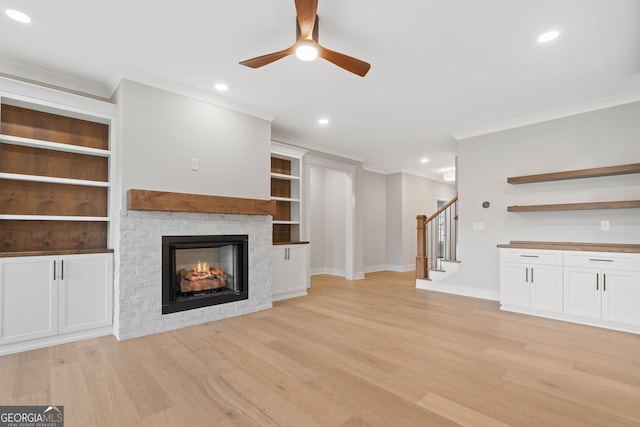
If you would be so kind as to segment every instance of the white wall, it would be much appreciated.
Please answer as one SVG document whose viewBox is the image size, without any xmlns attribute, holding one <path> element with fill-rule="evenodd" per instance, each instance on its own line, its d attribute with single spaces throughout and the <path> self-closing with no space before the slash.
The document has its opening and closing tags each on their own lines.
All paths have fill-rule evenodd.
<svg viewBox="0 0 640 427">
<path fill-rule="evenodd" d="M 387 174 L 387 254 L 388 268 L 397 271 L 406 271 L 414 269 L 417 250 L 416 216 L 421 215 L 429 215 L 435 212 L 437 198 L 449 200 L 455 196 L 456 189 L 454 185 L 439 182 L 407 173 Z"/>
<path fill-rule="evenodd" d="M 125 191 L 132 188 L 139 189 L 261 199 L 269 199 L 270 190 L 270 122 L 204 102 L 124 79 L 115 96 L 120 107 L 122 152 L 122 186 Z M 199 159 L 199 171 L 191 171 L 191 158 Z"/>
<path fill-rule="evenodd" d="M 386 257 L 387 211 L 386 212 L 387 202 L 386 179 L 385 175 L 367 171 L 364 171 L 363 175 L 364 179 L 363 190 L 361 194 L 360 203 L 362 206 L 364 217 L 363 227 L 364 243 L 364 260 L 365 272 L 382 270 L 386 268 L 387 261 Z"/>
<path fill-rule="evenodd" d="M 346 191 L 345 186 L 347 184 L 345 172 L 317 167 L 310 167 L 310 198 L 309 202 L 311 225 L 311 270 L 313 274 L 325 273 L 345 276 L 345 259 Z"/>
<path fill-rule="evenodd" d="M 499 289 L 499 256 L 497 244 L 515 240 L 640 243 L 640 209 L 630 209 L 513 213 L 506 213 L 508 205 L 543 204 L 640 199 L 640 175 L 630 175 L 517 185 L 506 184 L 507 177 L 623 164 L 640 163 L 640 103 L 634 103 L 459 141 L 458 163 L 459 191 L 459 255 L 462 262 L 458 272 L 446 279 L 444 283 L 475 289 L 497 297 Z M 601 220 L 610 220 L 610 231 L 600 231 Z M 484 222 L 486 230 L 473 231 L 473 222 Z M 489 201 L 492 205 L 487 210 L 481 207 L 482 201 Z"/>
</svg>

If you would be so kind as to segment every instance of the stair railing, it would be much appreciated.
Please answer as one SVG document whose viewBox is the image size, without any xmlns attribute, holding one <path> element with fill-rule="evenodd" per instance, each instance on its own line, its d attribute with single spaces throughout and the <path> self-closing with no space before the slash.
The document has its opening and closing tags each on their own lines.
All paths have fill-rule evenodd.
<svg viewBox="0 0 640 427">
<path fill-rule="evenodd" d="M 456 196 L 430 216 L 422 215 L 417 215 L 417 242 L 416 275 L 416 279 L 429 279 L 429 270 L 440 270 L 442 260 L 453 261 L 457 261 L 457 239 L 458 229 L 457 225 L 458 213 L 458 196 Z"/>
</svg>

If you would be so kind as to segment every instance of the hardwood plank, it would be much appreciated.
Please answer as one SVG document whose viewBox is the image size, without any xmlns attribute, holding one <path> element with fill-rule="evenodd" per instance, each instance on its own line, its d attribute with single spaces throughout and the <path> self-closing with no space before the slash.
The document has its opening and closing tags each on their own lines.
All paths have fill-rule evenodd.
<svg viewBox="0 0 640 427">
<path fill-rule="evenodd" d="M 401 273 L 381 272 L 367 275 L 363 281 L 349 281 L 331 276 L 314 276 L 308 297 L 280 301 L 270 310 L 121 342 L 105 337 L 0 358 L 0 399 L 3 405 L 53 403 L 54 396 L 63 396 L 65 406 L 73 405 L 80 421 L 66 420 L 69 425 L 218 425 L 277 426 L 281 425 L 362 426 L 485 425 L 542 426 L 637 426 L 640 422 L 640 340 L 637 335 L 500 311 L 496 302 L 415 289 L 414 272 Z"/>
<path fill-rule="evenodd" d="M 132 189 L 127 191 L 127 208 L 131 210 L 178 212 L 190 212 L 257 215 L 276 215 L 276 202 L 268 200 L 239 198 L 203 195 L 197 194 L 177 193 Z"/>
<path fill-rule="evenodd" d="M 640 173 L 640 163 L 631 164 L 603 167 L 566 171 L 531 175 L 512 177 L 507 178 L 507 182 L 511 184 L 519 184 L 563 180 L 585 178 L 631 174 Z"/>
</svg>

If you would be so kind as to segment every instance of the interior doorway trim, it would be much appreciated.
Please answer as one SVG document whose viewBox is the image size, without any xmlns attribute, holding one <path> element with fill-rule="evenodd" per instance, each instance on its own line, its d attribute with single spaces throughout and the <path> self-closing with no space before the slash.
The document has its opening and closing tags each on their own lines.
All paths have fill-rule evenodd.
<svg viewBox="0 0 640 427">
<path fill-rule="evenodd" d="M 350 280 L 354 280 L 362 278 L 360 274 L 356 275 L 356 261 L 355 250 L 356 246 L 355 219 L 355 184 L 356 166 L 336 161 L 310 155 L 304 156 L 304 190 L 306 195 L 303 210 L 304 226 L 302 232 L 305 240 L 310 240 L 310 222 L 311 216 L 308 208 L 309 202 L 307 198 L 310 194 L 310 168 L 316 167 L 340 171 L 346 173 L 345 195 L 345 279 Z"/>
</svg>

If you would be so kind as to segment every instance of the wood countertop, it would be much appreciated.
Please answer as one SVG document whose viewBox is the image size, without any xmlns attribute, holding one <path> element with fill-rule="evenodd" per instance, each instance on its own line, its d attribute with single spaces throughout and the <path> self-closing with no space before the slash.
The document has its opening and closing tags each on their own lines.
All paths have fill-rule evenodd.
<svg viewBox="0 0 640 427">
<path fill-rule="evenodd" d="M 531 241 L 511 241 L 510 243 L 497 245 L 498 248 L 532 249 L 555 250 L 587 251 L 602 252 L 636 253 L 640 253 L 640 244 L 626 244 L 604 243 L 591 243 L 569 242 L 553 242 Z"/>
</svg>

